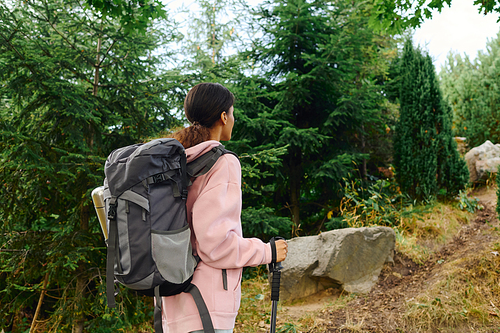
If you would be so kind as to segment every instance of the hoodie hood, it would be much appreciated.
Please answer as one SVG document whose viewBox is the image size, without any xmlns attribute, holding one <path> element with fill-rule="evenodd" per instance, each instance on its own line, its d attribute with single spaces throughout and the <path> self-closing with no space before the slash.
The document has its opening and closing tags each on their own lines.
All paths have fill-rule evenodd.
<svg viewBox="0 0 500 333">
<path fill-rule="evenodd" d="M 187 149 L 186 150 L 187 162 L 189 162 L 193 160 L 207 152 L 214 147 L 221 145 L 222 144 L 218 141 L 214 140 L 208 140 Z"/>
</svg>

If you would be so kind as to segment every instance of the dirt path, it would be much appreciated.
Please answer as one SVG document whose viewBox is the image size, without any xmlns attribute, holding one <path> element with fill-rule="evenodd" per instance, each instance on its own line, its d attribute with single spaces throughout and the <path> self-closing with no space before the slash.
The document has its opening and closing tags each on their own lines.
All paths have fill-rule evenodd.
<svg viewBox="0 0 500 333">
<path fill-rule="evenodd" d="M 309 311 L 314 312 L 316 322 L 320 322 L 312 332 L 407 332 L 402 329 L 401 318 L 406 309 L 406 304 L 422 293 L 437 280 L 445 278 L 447 273 L 443 268 L 443 263 L 470 256 L 483 250 L 494 241 L 498 241 L 498 234 L 492 230 L 500 225 L 495 211 L 496 205 L 496 195 L 493 189 L 482 189 L 473 194 L 485 208 L 477 212 L 472 222 L 462 227 L 452 240 L 432 254 L 430 258 L 425 264 L 420 266 L 400 254 L 396 254 L 394 266 L 387 265 L 382 272 L 378 283 L 368 295 L 354 297 L 347 305 L 337 309 L 328 305 L 329 297 L 334 300 L 336 291 L 330 291 L 331 295 L 318 295 L 318 299 L 308 302 L 297 307 L 287 307 L 285 310 L 289 316 L 297 317 Z"/>
</svg>

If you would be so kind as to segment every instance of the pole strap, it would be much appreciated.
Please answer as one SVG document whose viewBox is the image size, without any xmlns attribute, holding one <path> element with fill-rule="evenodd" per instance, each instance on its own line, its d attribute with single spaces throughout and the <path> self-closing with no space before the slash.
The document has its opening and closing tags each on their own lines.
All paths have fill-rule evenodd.
<svg viewBox="0 0 500 333">
<path fill-rule="evenodd" d="M 272 263 L 275 264 L 277 259 L 277 253 L 276 248 L 275 239 L 274 237 L 270 239 L 271 252 L 272 256 Z"/>
</svg>

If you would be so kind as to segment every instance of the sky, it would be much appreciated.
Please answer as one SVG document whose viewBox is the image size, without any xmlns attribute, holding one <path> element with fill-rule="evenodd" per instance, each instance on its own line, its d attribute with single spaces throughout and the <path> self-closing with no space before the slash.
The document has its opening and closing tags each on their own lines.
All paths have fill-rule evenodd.
<svg viewBox="0 0 500 333">
<path fill-rule="evenodd" d="M 478 7 L 473 5 L 473 0 L 452 0 L 450 8 L 445 5 L 441 13 L 434 12 L 432 19 L 425 21 L 420 28 L 416 29 L 413 41 L 429 51 L 429 53 L 434 60 L 434 64 L 438 73 L 445 62 L 447 55 L 450 51 L 458 52 L 463 55 L 465 52 L 471 59 L 475 59 L 479 50 L 486 51 L 486 44 L 487 40 L 494 38 L 500 29 L 500 23 L 496 22 L 500 14 L 492 14 L 484 15 L 478 13 Z"/>
<path fill-rule="evenodd" d="M 434 60 L 434 64 L 438 72 L 445 63 L 447 56 L 450 51 L 458 52 L 463 55 L 465 52 L 471 59 L 475 59 L 479 50 L 486 50 L 486 44 L 488 39 L 495 38 L 500 29 L 500 23 L 495 22 L 500 16 L 497 12 L 486 15 L 478 14 L 478 6 L 473 5 L 474 0 L 452 0 L 451 7 L 445 6 L 441 13 L 434 11 L 432 19 L 424 21 L 421 27 L 416 29 L 414 37 L 414 42 L 418 44 L 428 51 Z M 177 8 L 182 4 L 191 9 L 194 0 L 162 0 L 164 4 L 173 9 Z M 247 1 L 253 5 L 263 0 L 251 0 Z"/>
</svg>

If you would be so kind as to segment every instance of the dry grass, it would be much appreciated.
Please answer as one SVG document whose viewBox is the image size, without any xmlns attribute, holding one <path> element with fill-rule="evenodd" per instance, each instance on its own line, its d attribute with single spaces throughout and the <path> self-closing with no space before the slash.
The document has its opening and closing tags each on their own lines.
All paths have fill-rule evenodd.
<svg viewBox="0 0 500 333">
<path fill-rule="evenodd" d="M 409 217 L 401 219 L 400 225 L 395 228 L 396 236 L 396 250 L 400 253 L 404 254 L 418 264 L 423 264 L 429 257 L 435 249 L 451 240 L 456 233 L 464 224 L 468 224 L 473 214 L 462 210 L 452 205 L 441 203 L 436 203 L 424 214 L 415 214 Z"/>
<path fill-rule="evenodd" d="M 445 264 L 439 274 L 429 286 L 426 292 L 407 303 L 407 310 L 404 316 L 405 325 L 411 331 L 420 331 L 424 332 L 436 330 L 438 328 L 445 328 L 453 331 L 461 327 L 473 327 L 476 332 L 492 332 L 500 329 L 500 255 L 497 254 L 500 246 L 497 244 L 482 252 L 471 257 L 461 258 Z"/>
<path fill-rule="evenodd" d="M 472 332 L 500 332 L 500 255 L 496 256 L 490 252 L 500 252 L 500 244 L 495 247 L 490 247 L 489 251 L 443 264 L 438 276 L 433 277 L 424 293 L 407 302 L 405 314 L 398 313 L 397 317 L 403 316 L 404 332 Z M 436 203 L 425 207 L 410 207 L 407 214 L 401 214 L 400 224 L 394 227 L 396 234 L 396 250 L 419 264 L 423 264 L 444 245 L 450 242 L 462 227 L 470 222 L 474 214 L 461 210 L 453 203 Z M 271 306 L 269 285 L 267 279 L 260 277 L 242 282 L 242 303 L 236 322 L 235 333 L 268 332 Z M 314 310 L 304 314 L 298 314 L 288 310 L 292 307 L 307 306 L 307 301 L 303 304 L 297 301 L 293 303 L 279 302 L 277 332 L 323 332 L 330 325 L 322 319 L 343 309 L 349 310 L 349 303 L 359 296 L 344 294 L 330 300 Z M 345 322 L 339 328 L 343 332 L 364 332 L 368 327 L 365 319 L 347 311 Z"/>
<path fill-rule="evenodd" d="M 244 281 L 242 285 L 242 300 L 234 331 L 236 333 L 246 333 L 269 332 L 271 313 L 270 289 L 267 279 L 261 277 L 257 277 L 252 279 Z M 323 332 L 324 321 L 318 317 L 318 313 L 324 313 L 331 312 L 346 307 L 349 301 L 355 298 L 355 295 L 343 293 L 337 296 L 325 298 L 317 301 L 324 302 L 314 310 L 303 311 L 299 316 L 289 309 L 292 307 L 302 307 L 306 310 L 308 304 L 308 300 L 296 300 L 293 302 L 285 302 L 281 301 L 278 303 L 277 324 L 277 332 L 284 333 Z M 345 330 L 349 327 L 356 327 L 359 323 L 346 322 Z"/>
<path fill-rule="evenodd" d="M 270 291 L 269 284 L 266 278 L 261 276 L 242 282 L 242 296 L 241 305 L 236 322 L 235 333 L 245 333 L 264 332 L 268 331 L 269 324 L 269 320 L 271 316 L 271 310 Z"/>
<path fill-rule="evenodd" d="M 363 332 L 364 324 L 364 318 L 363 318 L 359 321 L 356 322 L 351 316 L 348 311 L 347 313 L 346 311 L 346 323 L 340 326 L 339 328 L 340 332 L 343 332 L 344 330 L 348 332 Z"/>
</svg>

